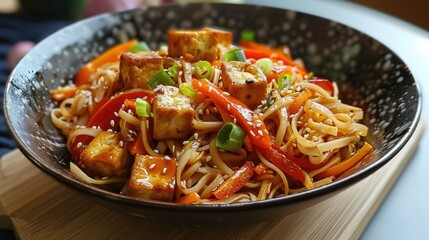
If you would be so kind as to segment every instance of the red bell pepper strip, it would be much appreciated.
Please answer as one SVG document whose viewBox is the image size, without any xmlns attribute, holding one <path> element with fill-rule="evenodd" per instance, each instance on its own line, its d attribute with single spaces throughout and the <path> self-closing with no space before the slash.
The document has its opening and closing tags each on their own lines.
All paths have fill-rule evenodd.
<svg viewBox="0 0 429 240">
<path fill-rule="evenodd" d="M 312 78 L 314 79 L 309 79 L 308 82 L 319 86 L 321 87 L 325 90 L 332 95 L 334 92 L 334 88 L 332 82 L 330 80 L 324 79 Z"/>
<path fill-rule="evenodd" d="M 225 92 L 206 80 L 201 80 L 193 79 L 192 84 L 195 89 L 207 96 L 215 103 L 228 110 L 230 114 L 234 116 L 241 127 L 245 130 L 251 141 L 266 159 L 273 163 L 288 175 L 297 180 L 304 181 L 304 176 L 300 167 L 275 150 L 276 146 L 272 144 L 271 139 L 266 129 L 265 123 L 263 121 L 259 116 L 249 109 L 241 102 L 228 94 L 222 94 Z"/>
<path fill-rule="evenodd" d="M 244 104 L 235 98 L 226 93 L 225 95 L 223 90 L 215 86 L 206 80 L 204 78 L 203 80 L 193 79 L 192 84 L 195 89 L 212 99 L 213 102 L 223 108 L 228 110 L 230 114 L 234 116 L 241 127 L 243 128 L 253 144 L 261 148 L 269 148 L 271 145 L 271 139 L 267 133 L 266 127 L 261 118 L 251 110 Z"/>
<path fill-rule="evenodd" d="M 231 195 L 236 192 L 244 186 L 246 182 L 248 182 L 251 177 L 252 177 L 254 170 L 254 163 L 251 161 L 247 161 L 234 173 L 228 177 L 225 181 L 216 188 L 212 193 L 217 199 L 222 199 L 227 197 Z"/>
<path fill-rule="evenodd" d="M 291 161 L 285 153 L 275 145 L 274 144 L 269 148 L 261 149 L 263 148 L 258 148 L 259 152 L 269 161 L 278 167 L 285 173 L 291 177 L 299 181 L 304 182 L 305 178 L 305 177 L 302 170 L 300 166 Z"/>
<path fill-rule="evenodd" d="M 306 88 L 296 96 L 293 101 L 289 106 L 288 111 L 291 114 L 296 114 L 301 106 L 303 106 L 305 102 L 313 96 L 313 92 L 310 90 Z"/>
<path fill-rule="evenodd" d="M 88 127 L 99 127 L 106 132 L 108 129 L 117 130 L 119 126 L 119 117 L 115 115 L 120 109 L 126 99 L 134 99 L 147 97 L 146 102 L 147 100 L 150 104 L 153 100 L 154 96 L 153 92 L 142 89 L 137 90 L 133 90 L 121 93 L 113 97 L 96 111 L 89 120 L 86 125 Z"/>
<path fill-rule="evenodd" d="M 150 103 L 154 100 L 154 94 L 150 91 L 142 89 L 137 90 L 133 90 L 121 93 L 113 97 L 95 111 L 94 111 L 86 125 L 87 128 L 94 127 L 98 127 L 105 131 L 109 129 L 116 131 L 119 127 L 119 118 L 115 113 L 117 113 L 127 99 L 131 99 L 142 98 L 146 97 L 146 101 Z M 91 136 L 80 135 L 75 138 L 71 151 L 72 153 L 72 158 L 77 161 L 79 160 L 80 154 L 93 139 Z"/>
<path fill-rule="evenodd" d="M 80 69 L 75 78 L 75 82 L 76 86 L 80 86 L 86 83 L 89 79 L 90 75 L 103 65 L 107 63 L 111 63 L 119 61 L 120 57 L 122 53 L 129 50 L 133 46 L 139 42 L 136 40 L 132 40 L 127 42 L 121 43 L 109 49 L 90 62 L 86 64 Z"/>
<path fill-rule="evenodd" d="M 303 155 L 302 157 L 296 157 L 286 153 L 280 149 L 280 148 L 275 145 L 273 145 L 273 148 L 283 155 L 290 161 L 294 163 L 303 169 L 308 170 L 312 170 L 321 168 L 329 162 L 328 160 L 323 161 L 320 163 L 315 165 L 310 162 L 308 156 Z"/>
</svg>

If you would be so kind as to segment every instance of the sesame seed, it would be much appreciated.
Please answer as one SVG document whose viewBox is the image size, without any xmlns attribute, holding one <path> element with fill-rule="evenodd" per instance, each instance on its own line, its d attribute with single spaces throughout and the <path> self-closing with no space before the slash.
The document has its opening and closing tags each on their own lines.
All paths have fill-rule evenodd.
<svg viewBox="0 0 429 240">
<path fill-rule="evenodd" d="M 250 121 L 248 121 L 247 124 L 251 126 L 254 124 Z"/>
<path fill-rule="evenodd" d="M 146 127 L 148 130 L 149 126 L 149 121 L 146 120 Z"/>
<path fill-rule="evenodd" d="M 222 95 L 229 96 L 231 94 L 227 92 L 222 92 Z"/>
<path fill-rule="evenodd" d="M 103 180 L 107 180 L 109 178 L 106 176 L 101 178 Z"/>
<path fill-rule="evenodd" d="M 209 115 L 210 113 L 210 111 L 207 107 L 206 112 L 206 114 Z"/>
<path fill-rule="evenodd" d="M 125 104 L 122 104 L 121 108 L 123 108 L 121 109 L 125 108 Z"/>
<path fill-rule="evenodd" d="M 258 128 L 262 126 L 262 123 L 258 123 L 257 122 L 256 127 L 258 127 Z"/>
<path fill-rule="evenodd" d="M 112 129 L 108 129 L 107 132 L 113 132 L 113 130 Z"/>
<path fill-rule="evenodd" d="M 256 136 L 256 135 L 251 129 L 250 132 L 252 136 Z"/>
<path fill-rule="evenodd" d="M 128 114 L 133 115 L 133 113 L 130 108 L 127 112 Z"/>
<path fill-rule="evenodd" d="M 263 134 L 262 130 L 258 130 L 258 134 L 261 136 L 263 136 Z"/>
<path fill-rule="evenodd" d="M 202 109 L 201 108 L 198 112 L 199 115 L 203 115 L 204 113 Z"/>
<path fill-rule="evenodd" d="M 152 169 L 157 165 L 154 163 L 150 165 L 149 168 L 150 169 Z"/>
<path fill-rule="evenodd" d="M 217 107 L 215 107 L 213 108 L 214 112 L 218 112 L 218 111 Z"/>
<path fill-rule="evenodd" d="M 175 144 L 174 146 L 173 144 L 172 151 L 175 152 L 176 148 Z"/>
<path fill-rule="evenodd" d="M 194 135 L 193 135 L 195 139 L 198 139 L 199 136 L 198 133 L 194 133 Z"/>
<path fill-rule="evenodd" d="M 198 82 L 199 87 L 202 88 L 202 83 L 200 82 Z"/>
<path fill-rule="evenodd" d="M 187 141 L 183 141 L 183 145 L 186 145 L 190 142 L 186 140 Z"/>
<path fill-rule="evenodd" d="M 163 174 L 165 174 L 167 170 L 167 168 L 165 166 L 162 171 Z"/>
<path fill-rule="evenodd" d="M 114 120 L 111 120 L 110 123 L 111 126 L 113 127 L 115 124 Z"/>
<path fill-rule="evenodd" d="M 167 160 L 171 160 L 171 159 L 167 154 L 164 158 Z"/>
<path fill-rule="evenodd" d="M 78 142 L 77 147 L 79 148 L 83 145 L 82 142 Z"/>
<path fill-rule="evenodd" d="M 158 149 L 154 149 L 154 152 L 159 153 L 159 150 Z"/>
<path fill-rule="evenodd" d="M 233 123 L 236 124 L 237 123 L 237 119 L 235 118 L 233 118 Z"/>
<path fill-rule="evenodd" d="M 124 143 L 121 139 L 119 142 L 119 146 L 122 148 L 124 145 Z"/>
<path fill-rule="evenodd" d="M 119 116 L 117 112 L 114 112 L 114 114 L 117 118 Z"/>
<path fill-rule="evenodd" d="M 206 162 L 209 162 L 212 158 L 210 155 L 206 157 Z"/>
<path fill-rule="evenodd" d="M 210 93 L 213 89 L 211 86 L 208 88 L 208 92 Z"/>
<path fill-rule="evenodd" d="M 187 181 L 183 180 L 181 182 L 182 187 L 186 188 L 184 187 L 186 187 L 186 182 Z"/>
<path fill-rule="evenodd" d="M 314 136 L 312 137 L 313 141 L 318 141 L 319 138 L 316 136 Z"/>
<path fill-rule="evenodd" d="M 229 112 L 231 107 L 230 104 L 227 104 L 227 109 Z"/>
</svg>

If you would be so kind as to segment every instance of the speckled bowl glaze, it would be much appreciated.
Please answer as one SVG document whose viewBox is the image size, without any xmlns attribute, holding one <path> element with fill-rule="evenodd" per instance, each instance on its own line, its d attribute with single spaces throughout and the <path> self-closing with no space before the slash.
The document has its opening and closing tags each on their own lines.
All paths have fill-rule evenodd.
<svg viewBox="0 0 429 240">
<path fill-rule="evenodd" d="M 5 92 L 4 109 L 7 123 L 21 150 L 31 162 L 56 179 L 114 209 L 150 220 L 199 225 L 209 223 L 213 224 L 244 223 L 272 220 L 323 201 L 371 174 L 393 158 L 411 136 L 419 119 L 421 108 L 421 99 L 414 79 L 406 64 L 392 51 L 379 42 L 364 34 L 339 23 L 302 13 L 281 9 L 247 5 L 207 4 L 170 5 L 137 9 L 129 11 L 102 15 L 78 22 L 55 33 L 36 46 L 19 64 L 10 76 Z M 192 206 L 137 199 L 109 192 L 78 180 L 68 170 L 70 156 L 66 149 L 65 139 L 50 121 L 50 111 L 54 105 L 49 95 L 49 91 L 69 82 L 81 66 L 104 50 L 120 42 L 135 38 L 147 41 L 154 49 L 166 41 L 166 31 L 171 28 L 199 28 L 205 26 L 221 28 L 233 31 L 236 40 L 242 30 L 249 29 L 254 30 L 258 41 L 274 46 L 284 44 L 289 45 L 295 58 L 302 58 L 308 68 L 317 75 L 337 82 L 344 102 L 365 108 L 365 122 L 370 129 L 367 139 L 375 148 L 374 152 L 360 165 L 332 184 L 302 193 L 264 201 L 218 206 Z"/>
</svg>

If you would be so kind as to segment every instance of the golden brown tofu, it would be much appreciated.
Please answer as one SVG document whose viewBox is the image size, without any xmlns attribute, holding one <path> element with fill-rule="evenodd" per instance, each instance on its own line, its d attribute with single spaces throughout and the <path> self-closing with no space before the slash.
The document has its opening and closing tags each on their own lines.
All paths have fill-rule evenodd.
<svg viewBox="0 0 429 240">
<path fill-rule="evenodd" d="M 261 104 L 261 101 L 267 98 L 267 89 L 268 83 L 266 77 L 260 69 L 254 64 L 245 63 L 245 62 L 232 61 L 230 62 L 222 62 L 222 77 L 223 87 L 233 96 L 245 104 L 251 109 L 255 109 L 259 105 Z"/>
<path fill-rule="evenodd" d="M 131 164 L 131 158 L 126 147 L 120 139 L 119 134 L 105 131 L 106 132 L 101 132 L 95 137 L 81 154 L 78 164 L 90 177 L 125 177 L 129 175 Z"/>
<path fill-rule="evenodd" d="M 124 90 L 134 88 L 138 88 L 151 89 L 147 82 L 161 69 L 163 69 L 163 58 L 155 52 L 146 52 L 140 51 L 135 53 L 131 52 L 126 52 L 121 55 L 120 62 L 120 77 L 122 85 Z"/>
<path fill-rule="evenodd" d="M 171 201 L 174 192 L 176 168 L 176 160 L 172 158 L 153 157 L 146 155 L 137 155 L 133 163 L 127 191 L 127 195 L 148 199 L 167 201 Z"/>
<path fill-rule="evenodd" d="M 232 33 L 230 32 L 207 28 L 204 28 L 200 30 L 172 30 L 168 31 L 168 55 L 174 57 L 179 57 L 183 56 L 186 60 L 192 61 L 205 60 L 210 61 L 219 59 L 223 52 L 231 46 L 232 38 Z"/>
<path fill-rule="evenodd" d="M 173 139 L 185 139 L 189 134 L 192 129 L 192 121 L 195 109 L 192 107 L 190 99 L 181 93 L 177 87 L 171 86 L 163 86 L 157 93 L 154 101 L 153 108 L 154 117 L 153 138 L 158 140 Z"/>
</svg>

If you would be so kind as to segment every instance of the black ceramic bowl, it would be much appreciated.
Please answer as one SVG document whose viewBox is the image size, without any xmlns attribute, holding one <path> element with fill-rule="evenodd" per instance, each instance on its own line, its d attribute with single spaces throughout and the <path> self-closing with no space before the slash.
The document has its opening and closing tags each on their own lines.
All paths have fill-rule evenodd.
<svg viewBox="0 0 429 240">
<path fill-rule="evenodd" d="M 395 53 L 367 35 L 336 22 L 297 12 L 260 6 L 215 4 L 195 4 L 191 5 L 171 5 L 145 8 L 99 16 L 78 22 L 55 33 L 36 46 L 18 65 L 9 78 L 5 92 L 4 109 L 7 123 L 21 150 L 32 163 L 53 177 L 78 191 L 93 197 L 114 209 L 151 220 L 166 220 L 192 224 L 217 223 L 246 223 L 273 219 L 313 205 L 343 190 L 371 174 L 392 159 L 408 140 L 416 127 L 421 112 L 421 99 L 414 79 L 407 66 Z M 369 127 L 369 135 L 366 140 L 375 147 L 375 151 L 367 158 L 367 162 L 344 177 L 326 186 L 298 194 L 264 201 L 217 206 L 191 206 L 145 200 L 139 200 L 106 191 L 79 180 L 68 171 L 70 156 L 66 149 L 65 139 L 50 121 L 50 110 L 54 104 L 49 95 L 49 91 L 67 83 L 81 66 L 104 50 L 120 42 L 135 38 L 147 41 L 154 49 L 166 41 L 166 31 L 170 28 L 200 28 L 204 26 L 216 27 L 232 31 L 237 39 L 241 31 L 248 29 L 255 30 L 257 41 L 273 45 L 289 44 L 294 57 L 303 59 L 307 67 L 317 75 L 336 81 L 340 89 L 342 101 L 365 108 L 365 122 Z"/>
</svg>

